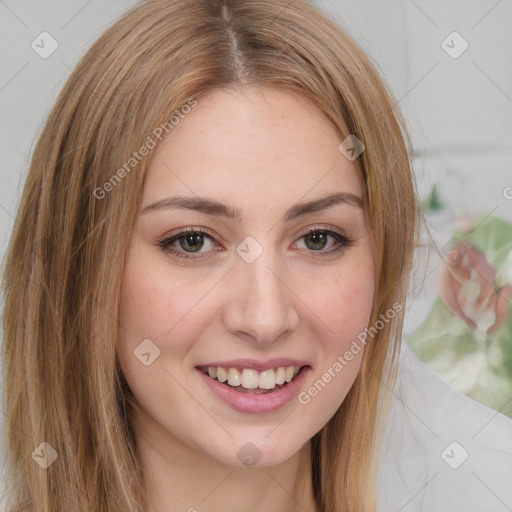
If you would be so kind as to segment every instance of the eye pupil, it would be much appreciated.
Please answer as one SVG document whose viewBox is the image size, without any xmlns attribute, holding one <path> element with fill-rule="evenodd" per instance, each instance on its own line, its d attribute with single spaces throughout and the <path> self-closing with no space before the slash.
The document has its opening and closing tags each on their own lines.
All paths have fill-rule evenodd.
<svg viewBox="0 0 512 512">
<path fill-rule="evenodd" d="M 198 233 L 190 233 L 180 238 L 180 247 L 186 251 L 192 252 L 196 252 L 200 250 L 202 246 L 203 242 L 203 236 Z M 199 247 L 192 247 L 198 243 Z"/>
<path fill-rule="evenodd" d="M 327 236 L 325 233 L 317 231 L 309 234 L 305 236 L 306 244 L 310 249 L 323 249 L 327 242 Z M 313 245 L 308 244 L 308 240 L 312 240 L 311 241 Z"/>
</svg>

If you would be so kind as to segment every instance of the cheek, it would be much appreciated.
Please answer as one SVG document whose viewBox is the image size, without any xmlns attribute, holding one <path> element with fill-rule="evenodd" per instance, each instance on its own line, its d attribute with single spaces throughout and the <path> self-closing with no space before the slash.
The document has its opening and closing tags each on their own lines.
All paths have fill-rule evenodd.
<svg viewBox="0 0 512 512">
<path fill-rule="evenodd" d="M 121 295 L 121 320 L 126 330 L 138 335 L 142 334 L 149 337 L 150 334 L 162 339 L 177 325 L 187 321 L 187 316 L 205 293 L 205 281 L 201 275 L 194 279 L 189 279 L 187 272 L 180 269 L 172 270 L 164 258 L 154 256 L 154 249 L 143 246 L 131 248 L 128 256 L 124 274 Z"/>
<path fill-rule="evenodd" d="M 335 280 L 323 284 L 322 289 L 314 294 L 309 294 L 308 301 L 309 308 L 317 314 L 320 321 L 316 323 L 322 331 L 318 338 L 322 341 L 326 350 L 330 352 L 334 350 L 338 351 L 348 344 L 362 332 L 368 325 L 373 304 L 374 293 L 373 270 L 371 265 L 358 267 L 345 269 Z"/>
<path fill-rule="evenodd" d="M 365 346 L 358 338 L 368 326 L 372 310 L 374 289 L 373 280 L 373 266 L 361 267 L 360 272 L 345 272 L 323 289 L 321 293 L 311 296 L 308 305 L 310 311 L 318 312 L 318 319 L 314 324 L 317 328 L 316 338 L 321 345 L 318 349 L 314 369 L 303 391 L 297 398 L 309 415 L 308 432 L 320 430 L 337 411 L 355 381 L 362 362 Z"/>
<path fill-rule="evenodd" d="M 204 292 L 199 280 L 194 284 L 180 282 L 179 276 L 172 277 L 168 276 L 166 270 L 151 262 L 150 258 L 136 257 L 129 257 L 126 265 L 121 293 L 120 322 L 118 349 L 120 356 L 124 354 L 124 360 L 129 360 L 132 364 L 133 352 L 143 340 L 150 339 L 163 352 L 170 352 L 177 354 L 187 349 L 188 339 L 172 335 L 186 324 L 188 329 L 194 326 L 188 326 L 189 314 Z M 168 341 L 170 337 L 174 338 L 171 345 Z"/>
</svg>

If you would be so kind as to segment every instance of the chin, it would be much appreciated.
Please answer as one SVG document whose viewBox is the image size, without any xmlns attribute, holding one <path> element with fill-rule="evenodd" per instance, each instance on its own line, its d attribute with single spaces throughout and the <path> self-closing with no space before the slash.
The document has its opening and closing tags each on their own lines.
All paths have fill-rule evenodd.
<svg viewBox="0 0 512 512">
<path fill-rule="evenodd" d="M 293 434 L 279 435 L 269 434 L 270 430 L 260 435 L 247 436 L 232 443 L 223 455 L 229 454 L 226 461 L 227 464 L 239 467 L 256 467 L 260 468 L 276 466 L 286 461 L 294 456 L 300 451 L 307 439 L 300 442 Z"/>
</svg>

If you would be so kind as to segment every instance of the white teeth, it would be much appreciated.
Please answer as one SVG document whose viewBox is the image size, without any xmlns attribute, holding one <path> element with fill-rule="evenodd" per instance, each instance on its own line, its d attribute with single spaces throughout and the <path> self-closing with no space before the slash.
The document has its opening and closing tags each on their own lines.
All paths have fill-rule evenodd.
<svg viewBox="0 0 512 512">
<path fill-rule="evenodd" d="M 225 369 L 221 367 L 217 367 L 217 380 L 222 383 L 226 381 L 227 381 L 228 378 L 227 373 Z"/>
<path fill-rule="evenodd" d="M 231 386 L 235 387 L 240 385 L 240 375 L 237 369 L 233 368 L 230 368 L 228 372 L 228 384 Z"/>
<path fill-rule="evenodd" d="M 286 379 L 286 374 L 285 369 L 284 367 L 280 367 L 277 369 L 276 376 L 276 384 L 278 385 L 283 385 Z"/>
<path fill-rule="evenodd" d="M 236 387 L 241 386 L 246 389 L 261 389 L 270 390 L 289 382 L 299 373 L 301 366 L 295 366 L 272 368 L 260 372 L 254 369 L 246 368 L 241 371 L 235 368 L 213 367 L 203 367 L 203 371 L 208 374 L 211 378 L 216 379 L 222 383 L 227 382 L 231 386 Z"/>
<path fill-rule="evenodd" d="M 243 369 L 241 379 L 241 384 L 243 388 L 250 389 L 254 389 L 258 388 L 259 382 L 258 371 L 253 369 Z"/>
<path fill-rule="evenodd" d="M 259 387 L 262 389 L 273 389 L 276 385 L 276 378 L 275 373 L 273 369 L 272 369 L 261 372 L 259 375 Z"/>
</svg>

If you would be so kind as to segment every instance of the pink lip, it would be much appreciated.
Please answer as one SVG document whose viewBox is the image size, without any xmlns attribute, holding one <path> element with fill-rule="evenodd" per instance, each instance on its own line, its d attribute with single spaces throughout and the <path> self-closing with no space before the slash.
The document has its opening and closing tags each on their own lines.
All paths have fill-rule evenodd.
<svg viewBox="0 0 512 512">
<path fill-rule="evenodd" d="M 227 361 L 220 361 L 208 362 L 197 365 L 196 368 L 207 367 L 222 367 L 227 369 L 232 368 L 241 369 L 245 368 L 258 370 L 259 371 L 263 371 L 272 368 L 295 366 L 308 366 L 307 361 L 281 358 L 275 358 L 264 361 L 261 361 L 253 359 L 238 359 Z"/>
<path fill-rule="evenodd" d="M 240 412 L 249 413 L 262 413 L 274 411 L 289 403 L 293 398 L 297 396 L 303 384 L 310 367 L 306 365 L 291 382 L 285 385 L 282 389 L 266 394 L 247 394 L 235 390 L 205 374 L 201 369 L 198 369 L 200 376 L 216 396 L 236 410 Z M 283 364 L 279 363 L 274 366 L 301 366 L 298 364 Z M 268 365 L 268 361 L 263 369 L 273 367 L 274 362 Z M 207 366 L 222 366 L 227 363 L 217 365 L 213 364 Z M 229 366 L 237 368 L 237 364 Z M 244 364 L 245 368 L 251 367 Z"/>
</svg>

